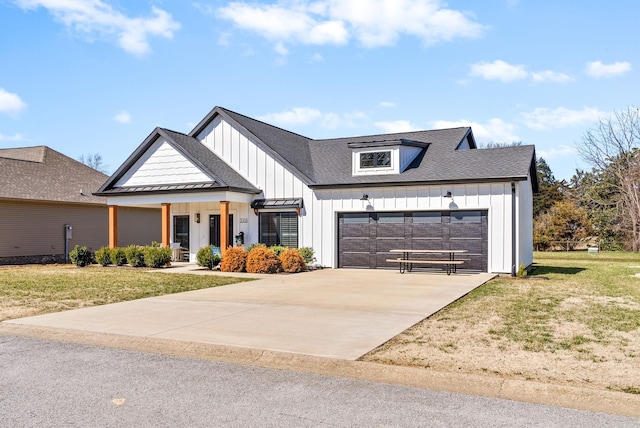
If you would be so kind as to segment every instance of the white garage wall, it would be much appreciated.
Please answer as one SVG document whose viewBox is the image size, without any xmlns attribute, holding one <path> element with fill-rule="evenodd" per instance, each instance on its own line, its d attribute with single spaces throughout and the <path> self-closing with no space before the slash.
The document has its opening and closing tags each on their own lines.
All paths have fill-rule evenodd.
<svg viewBox="0 0 640 428">
<path fill-rule="evenodd" d="M 511 271 L 511 182 L 481 184 L 434 186 L 416 186 L 385 188 L 369 188 L 316 190 L 310 204 L 305 200 L 306 205 L 314 215 L 313 222 L 309 215 L 302 218 L 305 230 L 310 229 L 312 237 L 320 237 L 312 243 L 319 263 L 332 267 L 337 266 L 337 212 L 428 210 L 437 211 L 463 209 L 487 209 L 489 214 L 488 235 L 488 244 L 489 254 L 488 267 L 490 272 L 507 273 Z M 453 199 L 442 197 L 448 191 L 452 191 Z M 359 199 L 366 193 L 369 197 L 368 203 Z M 523 182 L 523 188 L 529 184 Z"/>
</svg>

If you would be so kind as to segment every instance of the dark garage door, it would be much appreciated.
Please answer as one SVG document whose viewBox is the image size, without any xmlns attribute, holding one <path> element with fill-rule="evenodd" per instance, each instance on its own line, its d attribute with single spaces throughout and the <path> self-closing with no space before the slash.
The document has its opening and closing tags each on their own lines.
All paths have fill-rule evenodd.
<svg viewBox="0 0 640 428">
<path fill-rule="evenodd" d="M 390 249 L 429 249 L 438 250 L 461 249 L 469 251 L 460 257 L 468 260 L 464 265 L 464 269 L 487 271 L 488 249 L 487 242 L 487 210 L 482 210 L 469 211 L 415 212 L 338 213 L 338 266 L 345 268 L 398 268 L 397 264 L 386 263 L 386 259 L 399 257 L 399 254 L 389 253 Z M 445 256 L 433 255 L 434 258 Z"/>
</svg>

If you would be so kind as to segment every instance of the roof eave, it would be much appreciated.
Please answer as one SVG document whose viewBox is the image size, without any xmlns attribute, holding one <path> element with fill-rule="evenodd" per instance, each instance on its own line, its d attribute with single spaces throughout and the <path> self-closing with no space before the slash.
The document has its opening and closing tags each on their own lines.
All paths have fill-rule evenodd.
<svg viewBox="0 0 640 428">
<path fill-rule="evenodd" d="M 406 187 L 411 186 L 451 185 L 457 184 L 480 183 L 491 183 L 517 181 L 526 181 L 529 176 L 510 176 L 508 177 L 496 177 L 478 178 L 462 179 L 440 180 L 423 180 L 401 181 L 370 182 L 354 183 L 334 183 L 316 184 L 308 186 L 312 189 L 350 188 L 393 187 L 402 186 Z"/>
</svg>

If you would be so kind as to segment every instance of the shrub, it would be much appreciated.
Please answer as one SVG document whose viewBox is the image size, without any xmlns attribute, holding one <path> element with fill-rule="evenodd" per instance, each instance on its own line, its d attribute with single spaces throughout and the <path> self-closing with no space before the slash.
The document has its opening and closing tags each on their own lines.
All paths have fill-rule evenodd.
<svg viewBox="0 0 640 428">
<path fill-rule="evenodd" d="M 171 261 L 172 251 L 170 247 L 160 247 L 152 245 L 142 248 L 143 256 L 143 261 L 146 266 L 154 268 L 158 268 L 167 265 Z"/>
<path fill-rule="evenodd" d="M 516 277 L 520 278 L 524 278 L 527 277 L 528 273 L 523 263 L 521 263 L 516 274 Z"/>
<path fill-rule="evenodd" d="M 111 250 L 107 247 L 100 247 L 95 253 L 95 259 L 97 263 L 103 266 L 106 266 L 112 263 L 111 258 Z"/>
<path fill-rule="evenodd" d="M 79 267 L 83 267 L 87 266 L 91 264 L 93 260 L 93 254 L 86 246 L 82 246 L 76 245 L 73 250 L 69 251 L 69 257 L 72 263 Z"/>
<path fill-rule="evenodd" d="M 258 246 L 265 246 L 265 244 L 261 243 L 254 243 L 250 245 L 244 250 L 248 253 L 254 248 Z"/>
<path fill-rule="evenodd" d="M 299 248 L 298 251 L 303 258 L 306 265 L 313 264 L 316 260 L 314 256 L 314 252 L 313 248 L 309 247 L 302 247 L 304 248 Z"/>
<path fill-rule="evenodd" d="M 144 257 L 143 248 L 137 245 L 128 245 L 124 250 L 126 257 L 127 262 L 130 266 L 135 267 L 144 267 L 145 265 Z"/>
<path fill-rule="evenodd" d="M 277 255 L 272 250 L 262 246 L 257 246 L 248 253 L 246 263 L 246 271 L 252 273 L 278 273 L 281 269 L 281 262 Z"/>
<path fill-rule="evenodd" d="M 280 257 L 281 254 L 288 248 L 280 245 L 272 245 L 274 246 L 269 247 L 268 246 L 269 250 L 273 251 L 277 257 Z"/>
<path fill-rule="evenodd" d="M 211 249 L 213 248 L 212 244 L 199 249 L 196 256 L 197 264 L 202 267 L 209 269 L 211 269 L 219 264 L 221 259 L 218 255 L 213 256 Z"/>
<path fill-rule="evenodd" d="M 115 264 L 116 266 L 120 266 L 124 265 L 127 261 L 127 258 L 124 249 L 123 249 L 119 247 L 115 247 L 117 248 L 110 249 L 110 255 L 111 263 Z"/>
<path fill-rule="evenodd" d="M 244 272 L 246 267 L 247 255 L 243 248 L 239 247 L 233 247 L 227 249 L 221 261 L 220 270 L 226 272 Z"/>
<path fill-rule="evenodd" d="M 296 273 L 301 272 L 306 270 L 306 264 L 303 257 L 297 249 L 286 249 L 280 256 L 280 258 L 283 272 Z"/>
</svg>

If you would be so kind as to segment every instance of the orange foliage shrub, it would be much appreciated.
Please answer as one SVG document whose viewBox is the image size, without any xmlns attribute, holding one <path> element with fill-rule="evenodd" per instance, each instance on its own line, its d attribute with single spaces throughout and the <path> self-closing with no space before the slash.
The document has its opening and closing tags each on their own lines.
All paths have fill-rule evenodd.
<svg viewBox="0 0 640 428">
<path fill-rule="evenodd" d="M 246 271 L 252 273 L 278 273 L 281 269 L 281 264 L 280 259 L 276 256 L 274 252 L 263 246 L 256 246 L 248 253 L 246 264 Z"/>
<path fill-rule="evenodd" d="M 296 273 L 301 272 L 306 270 L 306 265 L 304 259 L 300 253 L 297 249 L 287 249 L 280 255 L 280 259 L 282 264 L 282 271 L 290 273 Z"/>
<path fill-rule="evenodd" d="M 226 272 L 244 272 L 246 267 L 247 255 L 243 248 L 237 247 L 233 247 L 227 249 L 221 261 L 220 270 Z"/>
</svg>

